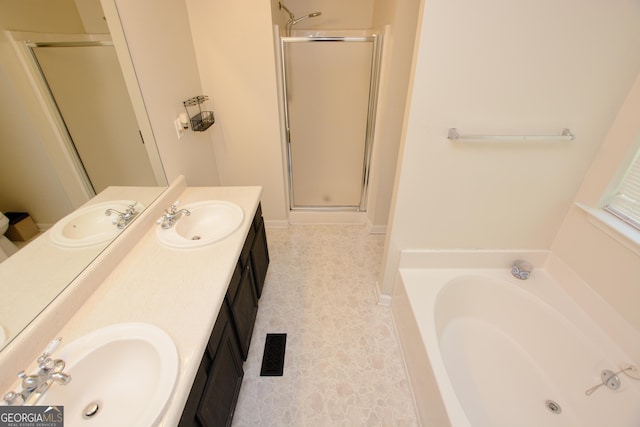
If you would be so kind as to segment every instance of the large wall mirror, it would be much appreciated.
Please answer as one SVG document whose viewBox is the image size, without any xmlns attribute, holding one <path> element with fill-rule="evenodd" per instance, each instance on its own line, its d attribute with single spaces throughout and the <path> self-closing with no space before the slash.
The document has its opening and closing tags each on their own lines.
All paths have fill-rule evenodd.
<svg viewBox="0 0 640 427">
<path fill-rule="evenodd" d="M 121 64 L 123 46 L 114 46 L 98 0 L 0 0 L 0 88 L 2 92 L 0 122 L 0 210 L 27 212 L 41 228 L 46 229 L 84 205 L 113 200 L 134 200 L 142 207 L 148 206 L 161 194 L 167 183 L 132 67 Z M 60 247 L 51 242 L 49 230 L 0 264 L 0 350 L 27 325 L 95 259 L 110 242 L 76 248 Z"/>
</svg>

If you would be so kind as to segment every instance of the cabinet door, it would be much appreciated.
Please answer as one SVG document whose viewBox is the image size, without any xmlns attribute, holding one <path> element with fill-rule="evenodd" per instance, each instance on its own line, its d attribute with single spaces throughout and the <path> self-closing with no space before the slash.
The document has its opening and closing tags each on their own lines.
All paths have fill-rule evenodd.
<svg viewBox="0 0 640 427">
<path fill-rule="evenodd" d="M 226 328 L 222 342 L 217 354 L 197 412 L 197 418 L 202 425 L 207 427 L 230 426 L 232 421 L 234 412 L 243 378 L 242 362 L 238 353 L 235 338 L 231 332 L 230 328 Z"/>
<path fill-rule="evenodd" d="M 230 319 L 229 309 L 226 302 L 223 302 L 217 318 L 198 370 L 179 423 L 179 427 L 206 427 L 207 425 L 202 423 L 198 415 L 202 406 L 208 404 L 203 402 L 203 395 L 214 371 L 214 363 L 217 363 L 217 353 L 224 351 L 224 340 L 226 336 L 233 336 L 233 331 Z M 236 356 L 239 360 L 239 352 L 235 343 L 236 347 Z"/>
<path fill-rule="evenodd" d="M 260 298 L 264 284 L 269 263 L 269 256 L 264 221 L 260 221 L 260 223 L 254 239 L 251 251 L 251 255 L 250 257 L 254 276 L 257 298 Z"/>
<path fill-rule="evenodd" d="M 242 359 L 246 360 L 251 339 L 258 308 L 257 298 L 255 292 L 255 286 L 253 282 L 253 276 L 250 263 L 247 264 L 242 273 L 242 278 L 231 307 L 232 316 L 236 331 Z"/>
<path fill-rule="evenodd" d="M 212 361 L 206 351 L 198 370 L 184 409 L 178 425 L 180 427 L 200 427 L 201 425 L 196 416 L 202 395 L 206 385 Z"/>
</svg>

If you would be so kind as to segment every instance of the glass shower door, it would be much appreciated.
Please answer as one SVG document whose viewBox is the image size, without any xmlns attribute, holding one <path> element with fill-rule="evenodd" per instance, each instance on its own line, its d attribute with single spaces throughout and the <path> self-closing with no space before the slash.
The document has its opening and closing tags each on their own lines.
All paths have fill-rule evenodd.
<svg viewBox="0 0 640 427">
<path fill-rule="evenodd" d="M 284 38 L 283 43 L 290 176 L 291 208 L 322 208 L 363 209 L 363 198 L 367 169 L 368 136 L 371 108 L 370 98 L 372 90 L 372 66 L 374 58 L 374 44 L 371 38 L 359 38 L 353 42 L 345 38 L 325 40 L 317 40 L 306 38 Z"/>
<path fill-rule="evenodd" d="M 31 45 L 31 50 L 68 132 L 72 146 L 70 151 L 77 154 L 94 191 L 98 193 L 109 186 L 156 186 L 157 182 L 143 142 L 133 108 L 113 45 L 97 43 L 93 45 L 70 42 L 59 46 L 53 43 Z"/>
</svg>

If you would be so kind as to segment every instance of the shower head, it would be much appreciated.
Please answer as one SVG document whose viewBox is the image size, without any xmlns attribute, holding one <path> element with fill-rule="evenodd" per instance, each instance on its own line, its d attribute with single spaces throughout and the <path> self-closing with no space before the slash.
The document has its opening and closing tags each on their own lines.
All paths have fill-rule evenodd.
<svg viewBox="0 0 640 427">
<path fill-rule="evenodd" d="M 290 26 L 292 26 L 302 21 L 307 19 L 316 17 L 321 15 L 321 12 L 314 12 L 299 18 L 291 20 Z"/>
</svg>

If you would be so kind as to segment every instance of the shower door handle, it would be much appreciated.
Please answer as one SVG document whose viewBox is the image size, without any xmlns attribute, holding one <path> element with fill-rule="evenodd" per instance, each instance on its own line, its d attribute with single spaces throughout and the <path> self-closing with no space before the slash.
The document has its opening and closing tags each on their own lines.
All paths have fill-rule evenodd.
<svg viewBox="0 0 640 427">
<path fill-rule="evenodd" d="M 291 142 L 291 134 L 290 129 L 288 126 L 286 129 L 286 141 L 289 145 Z"/>
</svg>

